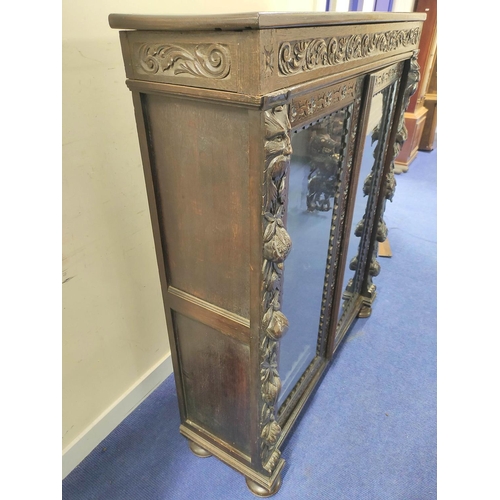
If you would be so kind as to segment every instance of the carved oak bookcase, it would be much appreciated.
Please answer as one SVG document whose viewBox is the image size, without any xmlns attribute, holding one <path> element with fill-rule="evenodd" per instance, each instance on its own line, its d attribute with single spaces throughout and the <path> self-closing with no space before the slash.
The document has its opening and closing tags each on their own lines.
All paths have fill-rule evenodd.
<svg viewBox="0 0 500 500">
<path fill-rule="evenodd" d="M 376 247 L 388 236 L 383 217 L 386 201 L 392 199 L 395 190 L 394 161 L 407 135 L 402 116 L 419 81 L 418 46 L 425 14 L 254 13 L 211 16 L 151 16 L 110 14 L 110 27 L 119 29 L 128 87 L 132 92 L 171 348 L 181 421 L 180 432 L 188 439 L 191 450 L 201 457 L 214 455 L 244 475 L 251 492 L 266 497 L 278 492 L 284 462 L 279 451 L 333 355 L 355 318 L 369 316 L 376 293 L 372 279 L 380 272 Z"/>
</svg>

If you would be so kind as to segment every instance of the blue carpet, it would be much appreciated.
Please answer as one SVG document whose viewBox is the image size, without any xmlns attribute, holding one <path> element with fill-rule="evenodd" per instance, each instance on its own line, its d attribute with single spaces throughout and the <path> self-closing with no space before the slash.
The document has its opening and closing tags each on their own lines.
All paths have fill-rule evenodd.
<svg viewBox="0 0 500 500">
<path fill-rule="evenodd" d="M 371 318 L 358 320 L 343 343 L 317 391 L 312 395 L 307 408 L 281 452 L 286 461 L 282 487 L 273 499 L 387 500 L 429 500 L 436 497 L 436 149 L 431 153 L 419 152 L 408 173 L 397 176 L 397 188 L 394 202 L 387 205 L 386 216 L 393 258 L 378 258 L 383 270 L 375 280 L 378 294 Z M 171 375 L 63 481 L 63 500 L 75 500 L 252 499 L 256 497 L 249 492 L 242 476 L 213 457 L 203 459 L 195 457 L 178 431 L 180 424 L 173 377 Z"/>
</svg>

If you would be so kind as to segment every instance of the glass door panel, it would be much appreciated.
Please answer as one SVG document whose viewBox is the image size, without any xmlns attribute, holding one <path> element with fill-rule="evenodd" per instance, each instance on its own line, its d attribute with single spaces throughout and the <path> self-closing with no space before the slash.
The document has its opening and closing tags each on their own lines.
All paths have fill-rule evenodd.
<svg viewBox="0 0 500 500">
<path fill-rule="evenodd" d="M 280 356 L 279 367 L 282 384 L 278 406 L 283 403 L 304 372 L 316 356 L 323 354 L 318 352 L 318 336 L 321 332 L 320 318 L 324 299 L 327 262 L 332 226 L 332 218 L 345 162 L 347 137 L 350 127 L 351 105 L 332 114 L 292 134 L 292 153 L 288 178 L 288 197 L 285 218 L 287 230 L 292 240 L 292 247 L 284 265 L 282 303 L 282 311 L 288 319 L 289 329 L 280 342 Z"/>
</svg>

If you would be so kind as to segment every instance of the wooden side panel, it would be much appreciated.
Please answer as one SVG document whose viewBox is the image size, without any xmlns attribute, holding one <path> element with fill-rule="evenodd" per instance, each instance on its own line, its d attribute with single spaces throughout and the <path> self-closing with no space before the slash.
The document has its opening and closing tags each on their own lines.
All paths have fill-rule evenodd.
<svg viewBox="0 0 500 500">
<path fill-rule="evenodd" d="M 435 146 L 435 137 L 437 125 L 437 93 L 436 95 L 432 95 L 426 98 L 424 105 L 427 110 L 427 114 L 423 129 L 422 136 L 418 148 L 419 150 L 428 151 L 432 151 Z"/>
<path fill-rule="evenodd" d="M 244 318 L 249 318 L 249 249 L 250 243 L 248 185 L 248 134 L 247 111 L 241 108 L 158 95 L 143 95 L 142 98 L 161 233 L 168 281 L 169 285 Z"/>
<path fill-rule="evenodd" d="M 178 313 L 172 313 L 182 376 L 187 419 L 224 441 L 246 455 L 250 455 L 250 409 L 249 404 L 250 382 L 250 371 L 249 367 L 250 353 L 249 346 L 200 323 Z"/>
<path fill-rule="evenodd" d="M 406 172 L 409 166 L 418 154 L 418 148 L 426 119 L 427 109 L 423 105 L 414 113 L 405 113 L 405 122 L 407 129 L 408 137 L 403 146 L 395 162 L 396 165 L 395 170 L 396 173 Z"/>
</svg>

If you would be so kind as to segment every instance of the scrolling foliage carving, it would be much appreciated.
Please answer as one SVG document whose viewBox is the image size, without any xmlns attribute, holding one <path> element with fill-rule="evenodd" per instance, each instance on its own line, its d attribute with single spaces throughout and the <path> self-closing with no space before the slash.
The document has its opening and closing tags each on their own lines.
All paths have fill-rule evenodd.
<svg viewBox="0 0 500 500">
<path fill-rule="evenodd" d="M 279 340 L 288 329 L 288 320 L 280 310 L 281 284 L 283 269 L 283 263 L 290 251 L 292 242 L 284 226 L 283 219 L 286 200 L 286 176 L 288 171 L 291 152 L 290 125 L 286 106 L 278 106 L 265 112 L 265 162 L 263 194 L 263 258 L 262 281 L 262 319 L 260 339 L 260 369 L 262 405 L 260 422 L 261 434 L 261 457 L 263 468 L 271 473 L 279 461 L 280 453 L 276 445 L 282 430 L 276 420 L 276 404 L 281 387 L 281 382 L 278 371 Z"/>
<path fill-rule="evenodd" d="M 279 71 L 281 75 L 290 75 L 315 69 L 319 67 L 332 66 L 348 62 L 352 60 L 366 58 L 377 54 L 390 52 L 403 47 L 417 46 L 420 36 L 420 27 L 406 30 L 395 30 L 361 35 L 357 34 L 337 37 L 310 39 L 282 43 L 279 50 L 278 59 Z"/>
<path fill-rule="evenodd" d="M 188 74 L 195 77 L 202 77 L 216 79 L 221 79 L 225 78 L 229 75 L 231 67 L 231 60 L 229 51 L 226 46 L 219 44 L 202 44 L 191 47 L 182 47 L 177 45 L 167 44 L 143 44 L 139 50 L 139 59 L 142 70 L 147 73 L 170 72 L 174 75 L 183 74 Z"/>
</svg>

